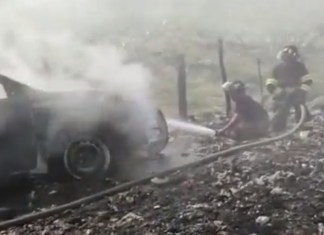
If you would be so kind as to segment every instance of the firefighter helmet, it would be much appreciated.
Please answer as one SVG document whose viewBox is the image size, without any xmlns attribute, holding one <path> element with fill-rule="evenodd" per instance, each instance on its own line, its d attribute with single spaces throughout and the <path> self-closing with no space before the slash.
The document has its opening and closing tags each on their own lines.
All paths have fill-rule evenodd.
<svg viewBox="0 0 324 235">
<path fill-rule="evenodd" d="M 242 81 L 238 80 L 231 82 L 227 82 L 222 85 L 223 89 L 231 93 L 236 93 L 234 94 L 245 92 L 246 88 L 244 83 Z"/>
<path fill-rule="evenodd" d="M 289 46 L 285 46 L 283 49 L 279 51 L 277 55 L 277 59 L 281 60 L 294 59 L 298 59 L 300 57 L 298 49 L 295 45 L 287 45 Z"/>
</svg>

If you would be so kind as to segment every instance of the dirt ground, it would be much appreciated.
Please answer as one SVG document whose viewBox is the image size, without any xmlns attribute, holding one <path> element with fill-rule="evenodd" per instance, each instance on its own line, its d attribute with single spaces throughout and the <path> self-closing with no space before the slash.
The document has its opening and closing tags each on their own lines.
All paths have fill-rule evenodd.
<svg viewBox="0 0 324 235">
<path fill-rule="evenodd" d="M 13 227 L 0 232 L 0 234 L 91 234 L 142 235 L 169 234 L 188 235 L 192 234 L 250 235 L 254 234 L 301 235 L 323 234 L 324 228 L 324 209 L 323 205 L 324 193 L 324 176 L 323 172 L 324 160 L 322 144 L 324 140 L 324 121 L 321 117 L 317 117 L 313 124 L 313 130 L 298 132 L 291 138 L 266 146 L 260 147 L 239 153 L 234 156 L 221 159 L 212 164 L 172 175 L 170 183 L 166 185 L 155 186 L 150 184 L 138 186 L 117 195 L 105 198 L 89 205 L 85 205 L 78 209 L 69 211 L 19 227 Z M 206 142 L 205 154 L 215 151 L 212 147 L 208 147 Z"/>
</svg>

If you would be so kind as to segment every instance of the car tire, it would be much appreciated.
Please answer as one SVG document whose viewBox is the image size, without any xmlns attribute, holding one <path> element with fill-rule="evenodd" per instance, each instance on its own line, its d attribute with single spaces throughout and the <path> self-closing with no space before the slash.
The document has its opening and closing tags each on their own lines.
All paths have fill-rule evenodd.
<svg viewBox="0 0 324 235">
<path fill-rule="evenodd" d="M 105 177 L 111 166 L 112 160 L 112 155 L 110 150 L 107 144 L 102 141 L 98 138 L 93 136 L 81 136 L 74 139 L 68 143 L 64 151 L 63 160 L 64 168 L 68 175 L 74 179 L 81 180 L 86 180 L 101 179 Z M 84 166 L 84 162 L 86 166 Z"/>
<path fill-rule="evenodd" d="M 157 141 L 153 142 L 150 143 L 148 147 L 149 149 L 149 153 L 153 155 L 159 154 L 160 153 L 164 150 L 168 143 L 169 139 L 169 132 L 167 123 L 164 115 L 161 110 L 157 109 L 156 114 L 156 121 L 155 119 L 157 126 L 155 127 L 159 132 L 159 136 Z"/>
</svg>

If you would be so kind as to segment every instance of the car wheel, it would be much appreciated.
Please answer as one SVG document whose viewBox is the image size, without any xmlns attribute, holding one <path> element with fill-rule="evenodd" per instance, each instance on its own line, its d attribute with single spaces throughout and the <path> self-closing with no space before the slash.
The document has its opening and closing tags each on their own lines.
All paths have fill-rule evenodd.
<svg viewBox="0 0 324 235">
<path fill-rule="evenodd" d="M 150 154 L 158 154 L 167 146 L 169 138 L 169 134 L 168 127 L 166 120 L 161 110 L 157 110 L 156 115 L 155 123 L 154 124 L 151 128 L 149 135 L 149 137 L 148 150 Z"/>
<path fill-rule="evenodd" d="M 75 139 L 70 142 L 65 149 L 63 159 L 64 163 L 64 167 L 67 173 L 72 177 L 79 180 L 83 180 L 98 178 L 103 178 L 106 174 L 110 167 L 111 163 L 111 153 L 107 145 L 99 139 L 94 137 L 84 137 Z"/>
</svg>

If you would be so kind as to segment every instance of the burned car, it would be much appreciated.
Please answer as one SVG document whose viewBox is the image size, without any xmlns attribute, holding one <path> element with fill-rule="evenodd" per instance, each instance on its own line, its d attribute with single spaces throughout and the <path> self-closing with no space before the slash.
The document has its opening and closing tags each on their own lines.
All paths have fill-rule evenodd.
<svg viewBox="0 0 324 235">
<path fill-rule="evenodd" d="M 114 169 L 116 161 L 121 157 L 131 156 L 133 151 L 143 148 L 151 154 L 156 154 L 162 151 L 168 143 L 168 129 L 163 113 L 159 110 L 138 112 L 137 108 L 138 104 L 134 104 L 131 100 L 123 100 L 124 97 L 112 96 L 103 91 L 97 90 L 91 90 L 52 92 L 43 91 L 16 81 L 0 74 L 0 82 L 7 97 L 0 99 L 0 144 L 1 152 L 0 163 L 2 179 L 6 179 L 10 175 L 22 172 L 27 172 L 37 167 L 40 158 L 46 164 L 48 172 L 53 177 L 69 176 L 78 179 L 88 179 L 105 177 Z"/>
</svg>

